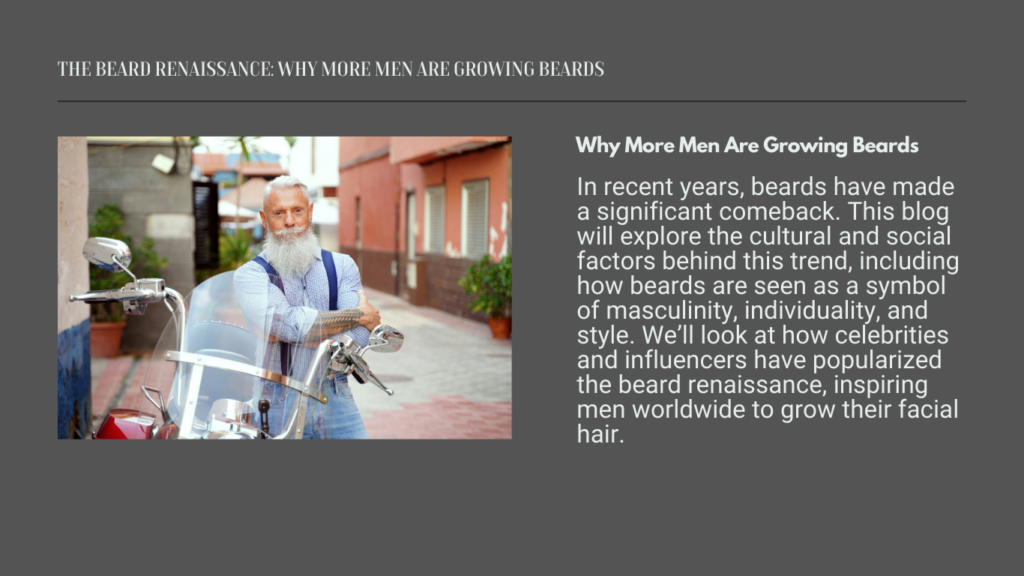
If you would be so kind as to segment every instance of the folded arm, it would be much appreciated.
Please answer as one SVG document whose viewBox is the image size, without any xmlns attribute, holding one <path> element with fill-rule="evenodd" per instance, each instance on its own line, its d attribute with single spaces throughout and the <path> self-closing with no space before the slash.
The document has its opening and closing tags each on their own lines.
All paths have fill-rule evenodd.
<svg viewBox="0 0 1024 576">
<path fill-rule="evenodd" d="M 371 330 L 380 324 L 380 315 L 378 310 L 369 303 L 364 293 L 360 289 L 359 294 L 359 303 L 357 307 L 339 311 L 319 312 L 312 326 L 306 335 L 304 341 L 322 340 L 331 335 L 347 331 L 360 326 Z"/>
<path fill-rule="evenodd" d="M 381 323 L 379 311 L 369 303 L 361 288 L 357 291 L 359 299 L 355 307 L 337 311 L 320 311 L 310 307 L 289 305 L 281 289 L 268 280 L 263 270 L 243 268 L 236 273 L 235 280 L 236 295 L 248 323 L 256 330 L 266 335 L 270 342 L 279 341 L 298 343 L 318 343 L 326 338 L 362 326 L 371 330 Z M 358 272 L 346 276 L 353 277 L 358 286 Z"/>
</svg>

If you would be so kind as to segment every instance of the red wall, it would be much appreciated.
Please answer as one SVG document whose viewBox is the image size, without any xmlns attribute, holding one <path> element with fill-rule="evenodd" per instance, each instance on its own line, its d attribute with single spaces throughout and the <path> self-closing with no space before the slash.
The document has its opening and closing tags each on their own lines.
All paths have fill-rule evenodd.
<svg viewBox="0 0 1024 576">
<path fill-rule="evenodd" d="M 467 181 L 488 178 L 490 182 L 489 213 L 489 227 L 498 233 L 490 251 L 493 260 L 499 257 L 507 232 L 502 230 L 503 204 L 508 202 L 509 168 L 509 146 L 503 145 L 474 151 L 422 166 L 403 165 L 402 180 L 402 189 L 415 188 L 417 197 L 417 218 L 421 232 L 417 239 L 417 251 L 423 251 L 425 188 L 438 185 L 446 185 L 446 202 L 445 231 L 446 247 L 449 243 L 453 250 L 451 256 L 461 257 L 461 238 L 462 182 Z M 401 230 L 401 246 L 405 251 L 406 235 L 405 208 L 403 200 Z M 416 169 L 420 172 L 417 178 Z"/>
<path fill-rule="evenodd" d="M 340 214 L 339 227 L 339 245 L 353 248 L 356 244 L 356 197 L 361 199 L 363 230 L 363 240 L 362 249 L 394 252 L 396 248 L 395 236 L 396 218 L 396 210 L 399 204 L 401 186 L 399 167 L 391 164 L 387 155 L 380 158 L 341 171 L 337 190 Z M 343 147 L 346 139 L 342 139 Z"/>
<path fill-rule="evenodd" d="M 420 233 L 416 237 L 416 252 L 423 252 L 425 239 L 422 232 L 424 228 L 425 194 L 425 187 L 423 183 L 423 170 L 421 166 L 413 164 L 401 164 L 400 169 L 400 175 L 402 195 L 401 220 L 400 224 L 401 240 L 401 250 L 407 254 L 407 241 L 408 237 L 406 232 L 408 224 L 406 194 L 408 190 L 415 190 L 416 201 L 417 221 Z"/>
<path fill-rule="evenodd" d="M 375 137 L 341 137 L 339 148 L 339 165 L 344 164 L 361 156 L 383 149 L 389 145 L 391 138 L 387 137 L 373 136 Z"/>
<path fill-rule="evenodd" d="M 391 137 L 391 161 L 396 164 L 405 163 L 423 163 L 433 161 L 436 157 L 435 152 L 465 146 L 494 144 L 507 141 L 510 137 L 464 136 L 445 136 L 441 137 Z"/>
</svg>

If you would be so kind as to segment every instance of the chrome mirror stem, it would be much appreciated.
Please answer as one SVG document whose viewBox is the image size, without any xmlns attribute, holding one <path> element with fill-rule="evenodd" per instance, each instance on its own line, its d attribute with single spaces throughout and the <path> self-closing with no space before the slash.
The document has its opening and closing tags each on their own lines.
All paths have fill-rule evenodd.
<svg viewBox="0 0 1024 576">
<path fill-rule="evenodd" d="M 128 267 L 123 261 L 126 260 L 131 261 L 126 257 L 112 256 L 112 260 L 119 265 L 123 272 L 129 275 L 134 283 L 137 283 L 138 281 L 135 275 L 130 271 Z"/>
</svg>

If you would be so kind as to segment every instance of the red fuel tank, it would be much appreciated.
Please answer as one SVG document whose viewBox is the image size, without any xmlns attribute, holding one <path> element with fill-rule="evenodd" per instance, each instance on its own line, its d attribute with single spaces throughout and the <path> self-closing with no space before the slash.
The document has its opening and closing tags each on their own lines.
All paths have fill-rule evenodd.
<svg viewBox="0 0 1024 576">
<path fill-rule="evenodd" d="M 136 410 L 116 408 L 110 411 L 98 429 L 93 432 L 93 439 L 110 440 L 137 439 L 151 439 L 155 425 L 155 416 Z"/>
</svg>

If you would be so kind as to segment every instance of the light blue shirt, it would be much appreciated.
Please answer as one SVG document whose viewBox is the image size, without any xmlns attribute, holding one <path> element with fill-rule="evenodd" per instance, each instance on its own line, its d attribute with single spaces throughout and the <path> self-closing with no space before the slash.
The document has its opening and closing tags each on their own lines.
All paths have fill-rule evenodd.
<svg viewBox="0 0 1024 576">
<path fill-rule="evenodd" d="M 313 265 L 304 277 L 282 277 L 284 293 L 272 282 L 264 268 L 255 262 L 248 262 L 236 271 L 234 278 L 236 296 L 249 329 L 265 334 L 272 334 L 284 342 L 299 343 L 303 341 L 313 325 L 319 312 L 330 310 L 330 297 L 327 274 L 322 262 L 322 254 L 318 251 Z M 352 258 L 344 254 L 331 253 L 334 259 L 338 283 L 338 311 L 358 307 L 359 298 L 357 293 L 362 287 L 359 270 Z M 290 377 L 303 380 L 316 349 L 299 345 L 290 345 Z M 280 342 L 259 347 L 257 351 L 257 365 L 275 372 L 281 373 Z M 348 336 L 361 346 L 368 345 L 369 330 L 361 325 L 348 331 L 333 335 L 326 335 L 316 340 L 317 344 L 324 339 L 338 340 L 342 335 Z M 259 255 L 266 260 L 268 255 L 264 252 Z M 266 356 L 267 350 L 270 354 L 269 362 Z M 342 377 L 340 381 L 345 382 L 348 378 Z"/>
</svg>

